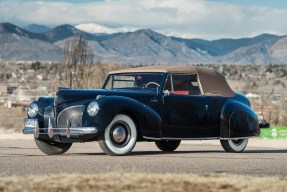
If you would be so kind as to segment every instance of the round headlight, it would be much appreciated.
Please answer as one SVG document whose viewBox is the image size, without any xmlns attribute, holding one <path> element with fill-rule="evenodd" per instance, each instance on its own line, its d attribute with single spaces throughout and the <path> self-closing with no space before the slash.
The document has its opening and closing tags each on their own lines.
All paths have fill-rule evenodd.
<svg viewBox="0 0 287 192">
<path fill-rule="evenodd" d="M 100 108 L 99 107 L 98 103 L 95 101 L 93 101 L 88 105 L 87 110 L 88 115 L 93 116 L 95 116 L 98 112 Z"/>
<path fill-rule="evenodd" d="M 32 118 L 36 116 L 38 112 L 38 105 L 36 103 L 32 103 L 28 106 L 27 111 L 27 113 L 28 117 Z"/>
</svg>

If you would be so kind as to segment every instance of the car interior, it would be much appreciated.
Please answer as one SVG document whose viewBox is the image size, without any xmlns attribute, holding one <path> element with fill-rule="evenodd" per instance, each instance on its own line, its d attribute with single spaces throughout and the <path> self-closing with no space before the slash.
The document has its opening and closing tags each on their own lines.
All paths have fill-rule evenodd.
<svg viewBox="0 0 287 192">
<path fill-rule="evenodd" d="M 168 93 L 179 95 L 202 95 L 200 90 L 198 81 L 197 76 L 196 74 L 172 74 L 171 76 L 170 74 L 166 83 L 165 88 L 164 90 L 168 90 L 170 92 Z"/>
</svg>

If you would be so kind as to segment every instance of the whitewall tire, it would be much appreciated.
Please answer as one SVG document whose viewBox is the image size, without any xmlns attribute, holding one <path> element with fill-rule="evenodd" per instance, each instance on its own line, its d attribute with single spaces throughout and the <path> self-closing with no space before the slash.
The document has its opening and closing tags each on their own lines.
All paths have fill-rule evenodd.
<svg viewBox="0 0 287 192">
<path fill-rule="evenodd" d="M 246 147 L 248 143 L 248 139 L 247 138 L 245 139 L 232 139 L 224 140 L 220 140 L 222 146 L 226 152 L 242 152 Z"/>
<path fill-rule="evenodd" d="M 111 155 L 125 155 L 132 151 L 136 143 L 137 139 L 137 131 L 136 126 L 134 122 L 129 116 L 123 114 L 119 114 L 115 116 L 115 117 L 107 127 L 102 135 L 99 140 L 99 144 L 101 148 L 106 154 Z"/>
</svg>

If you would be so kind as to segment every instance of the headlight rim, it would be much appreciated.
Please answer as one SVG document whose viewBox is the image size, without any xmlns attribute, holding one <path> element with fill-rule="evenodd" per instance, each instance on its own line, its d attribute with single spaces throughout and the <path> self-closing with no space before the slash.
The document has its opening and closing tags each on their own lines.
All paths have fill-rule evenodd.
<svg viewBox="0 0 287 192">
<path fill-rule="evenodd" d="M 36 117 L 39 111 L 39 108 L 37 103 L 33 102 L 27 107 L 27 115 L 29 118 L 33 118 Z M 34 110 L 34 113 L 30 113 L 31 110 Z"/>
<path fill-rule="evenodd" d="M 96 116 L 98 112 L 100 109 L 98 102 L 94 100 L 95 101 L 91 101 L 87 107 L 87 111 L 86 109 L 88 115 L 92 117 Z M 92 111 L 91 112 L 92 107 L 96 109 Z"/>
</svg>

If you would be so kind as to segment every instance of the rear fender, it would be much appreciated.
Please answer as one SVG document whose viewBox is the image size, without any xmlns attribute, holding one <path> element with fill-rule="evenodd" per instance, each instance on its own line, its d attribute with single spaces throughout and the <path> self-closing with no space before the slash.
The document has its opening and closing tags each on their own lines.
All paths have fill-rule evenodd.
<svg viewBox="0 0 287 192">
<path fill-rule="evenodd" d="M 260 132 L 259 125 L 258 117 L 257 116 L 249 106 L 239 102 L 232 100 L 226 103 L 223 107 L 220 118 L 220 138 L 222 139 L 237 138 L 241 138 L 258 136 Z"/>
</svg>

